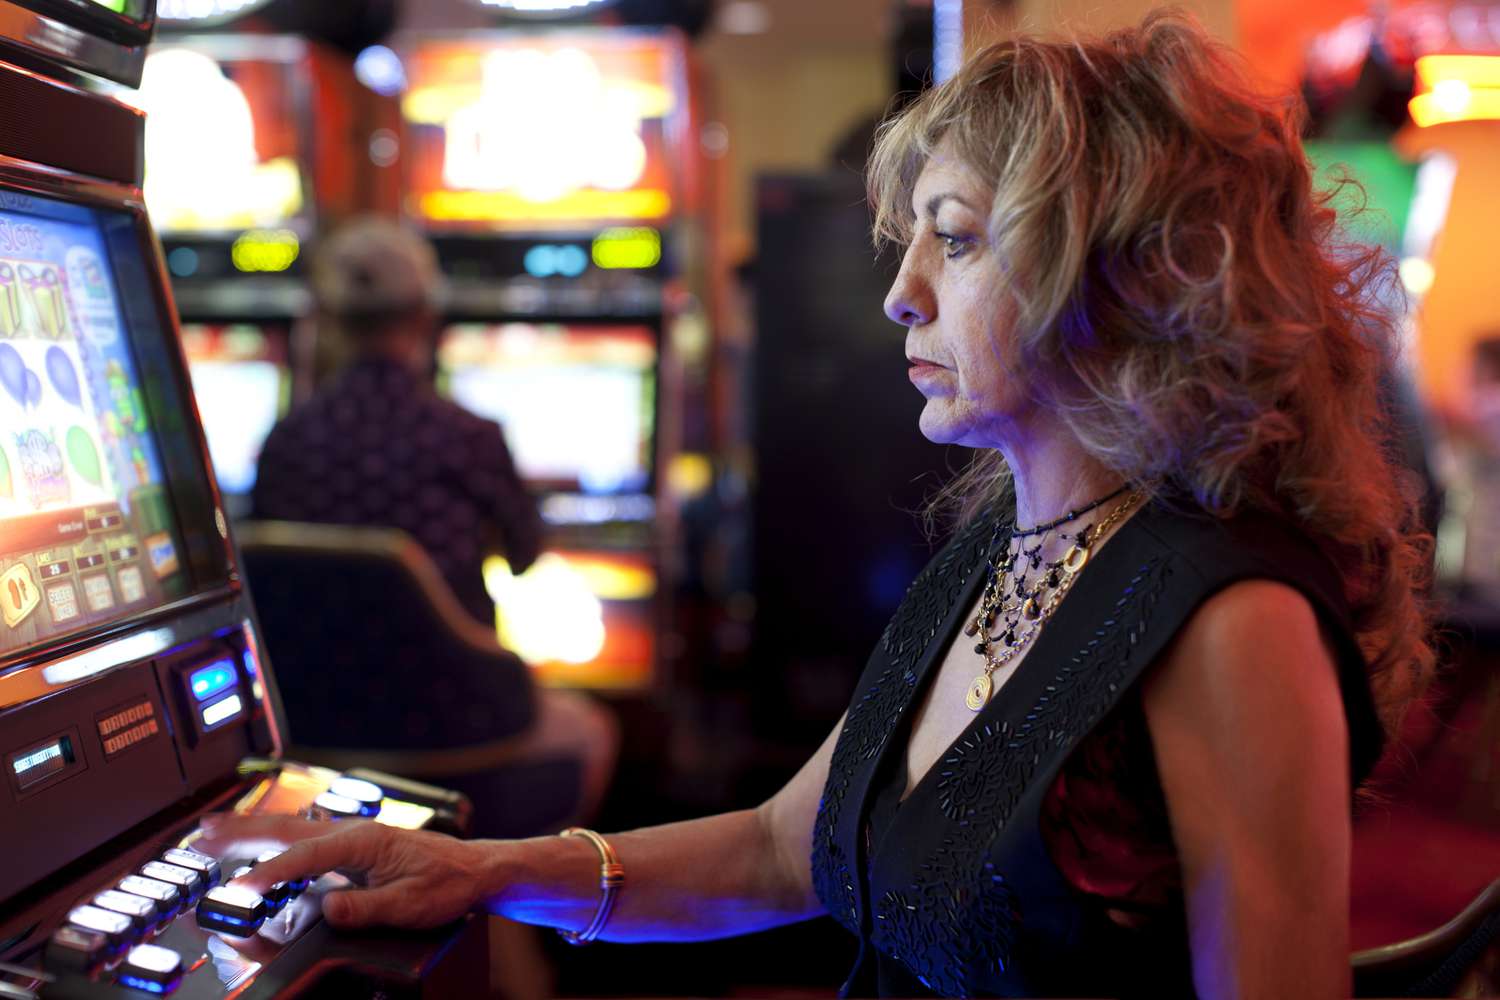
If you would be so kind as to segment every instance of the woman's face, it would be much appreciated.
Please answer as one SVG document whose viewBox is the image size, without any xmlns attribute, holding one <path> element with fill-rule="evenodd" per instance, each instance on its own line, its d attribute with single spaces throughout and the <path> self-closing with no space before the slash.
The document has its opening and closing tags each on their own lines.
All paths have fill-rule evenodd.
<svg viewBox="0 0 1500 1000">
<path fill-rule="evenodd" d="M 987 214 L 993 196 L 979 175 L 941 146 L 924 165 L 913 191 L 914 235 L 884 306 L 888 317 L 908 328 L 905 343 L 910 379 L 927 401 L 920 418 L 920 430 L 931 442 L 994 448 L 1017 433 L 1017 424 L 1029 414 L 1032 406 L 1016 374 L 1011 302 L 1001 264 L 987 238 Z"/>
</svg>

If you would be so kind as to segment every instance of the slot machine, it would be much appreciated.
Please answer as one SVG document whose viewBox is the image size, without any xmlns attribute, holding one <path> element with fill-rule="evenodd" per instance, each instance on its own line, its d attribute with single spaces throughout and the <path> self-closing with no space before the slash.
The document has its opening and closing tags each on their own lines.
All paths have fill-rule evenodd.
<svg viewBox="0 0 1500 1000">
<path fill-rule="evenodd" d="M 540 682 L 617 693 L 646 691 L 662 685 L 660 637 L 664 630 L 677 531 L 671 494 L 662 487 L 681 446 L 682 377 L 676 330 L 693 254 L 695 185 L 688 52 L 684 36 L 673 30 L 572 28 L 545 32 L 514 30 L 405 36 L 394 42 L 404 64 L 404 211 L 433 240 L 449 285 L 448 323 L 435 352 L 438 391 L 502 425 L 521 476 L 538 496 L 551 548 L 526 574 L 513 577 L 502 563 L 486 571 L 502 642 L 532 664 Z"/>
<path fill-rule="evenodd" d="M 274 675 L 264 656 L 193 399 L 164 264 L 141 199 L 143 115 L 126 104 L 83 88 L 85 72 L 133 86 L 152 29 L 154 0 L 0 0 L 0 305 L 0 990 L 4 998 L 163 995 L 195 997 L 302 995 L 451 995 L 484 958 L 469 921 L 430 934 L 337 938 L 321 920 L 319 896 L 341 883 L 335 874 L 255 898 L 219 884 L 258 858 L 210 858 L 191 849 L 198 818 L 208 811 L 365 815 L 396 826 L 463 830 L 469 807 L 460 796 L 377 773 L 341 774 L 288 761 Z"/>
<path fill-rule="evenodd" d="M 125 98 L 147 114 L 144 192 L 152 223 L 161 237 L 201 416 L 228 513 L 233 519 L 247 512 L 261 446 L 276 420 L 313 389 L 323 363 L 313 324 L 306 262 L 319 233 L 330 222 L 360 211 L 396 212 L 396 138 L 400 115 L 394 101 L 365 87 L 357 77 L 353 58 L 326 45 L 297 36 L 231 30 L 233 24 L 195 32 L 195 20 L 173 20 L 174 32 L 159 34 L 146 60 L 140 88 Z"/>
</svg>

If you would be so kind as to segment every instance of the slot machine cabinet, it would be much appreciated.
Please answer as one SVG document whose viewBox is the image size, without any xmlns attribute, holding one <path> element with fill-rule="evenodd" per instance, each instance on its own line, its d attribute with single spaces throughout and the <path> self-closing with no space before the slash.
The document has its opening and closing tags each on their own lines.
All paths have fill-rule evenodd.
<svg viewBox="0 0 1500 1000">
<path fill-rule="evenodd" d="M 485 576 L 496 605 L 501 642 L 531 663 L 540 682 L 619 695 L 660 691 L 666 684 L 666 644 L 680 539 L 677 512 L 666 474 L 682 448 L 683 376 L 675 332 L 697 275 L 690 273 L 700 196 L 692 129 L 689 53 L 684 37 L 672 30 L 570 28 L 550 31 L 505 30 L 400 36 L 392 42 L 405 68 L 403 161 L 405 215 L 432 237 L 449 285 L 448 323 L 439 340 L 435 366 L 439 392 L 502 425 L 521 474 L 538 498 L 552 549 L 520 578 L 501 567 Z"/>
<path fill-rule="evenodd" d="M 0 995 L 8 998 L 161 995 L 266 997 L 285 992 L 451 996 L 485 976 L 482 926 L 469 920 L 430 934 L 338 937 L 321 921 L 319 896 L 339 883 L 333 874 L 262 901 L 213 889 L 254 858 L 208 858 L 190 850 L 198 818 L 207 811 L 359 813 L 393 825 L 463 830 L 468 805 L 460 796 L 376 773 L 342 775 L 282 759 L 282 713 L 196 413 L 160 249 L 147 219 L 141 192 L 143 117 L 138 110 L 59 79 L 77 68 L 133 84 L 153 19 L 150 0 L 119 2 L 120 12 L 82 3 L 0 2 L 0 279 L 0 858 Z M 76 38 L 90 43 L 48 55 L 34 40 Z"/>
</svg>

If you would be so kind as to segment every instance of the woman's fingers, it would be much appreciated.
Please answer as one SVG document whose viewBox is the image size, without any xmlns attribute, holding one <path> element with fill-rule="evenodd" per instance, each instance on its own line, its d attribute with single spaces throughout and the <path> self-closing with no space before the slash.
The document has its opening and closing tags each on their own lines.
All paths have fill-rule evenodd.
<svg viewBox="0 0 1500 1000">
<path fill-rule="evenodd" d="M 368 871 L 379 862 L 389 831 L 375 824 L 345 821 L 335 825 L 326 823 L 312 824 L 322 835 L 311 833 L 287 847 L 280 855 L 254 866 L 249 873 L 235 880 L 235 884 L 263 894 L 274 884 L 295 879 L 316 877 L 335 869 L 349 869 L 356 872 Z M 303 832 L 299 827 L 294 832 Z"/>
<path fill-rule="evenodd" d="M 357 882 L 368 881 L 369 887 L 332 890 L 322 900 L 323 915 L 332 925 L 348 928 L 381 925 L 432 928 L 460 916 L 484 896 L 487 848 L 430 832 L 397 830 L 367 821 L 312 822 L 292 817 L 259 817 L 227 817 L 205 824 L 204 834 L 192 846 L 224 858 L 254 845 L 257 854 L 266 847 L 286 845 L 280 854 L 256 865 L 232 883 L 263 895 L 276 883 L 316 877 L 335 870 Z"/>
</svg>

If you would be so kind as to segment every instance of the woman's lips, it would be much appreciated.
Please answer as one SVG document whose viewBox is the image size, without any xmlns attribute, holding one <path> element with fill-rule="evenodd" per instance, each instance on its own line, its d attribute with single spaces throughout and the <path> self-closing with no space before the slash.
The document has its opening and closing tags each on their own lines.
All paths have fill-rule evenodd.
<svg viewBox="0 0 1500 1000">
<path fill-rule="evenodd" d="M 910 364 L 909 371 L 909 379 L 919 387 L 925 383 L 930 382 L 945 375 L 949 370 L 943 366 L 929 360 L 917 357 L 908 358 Z"/>
</svg>

